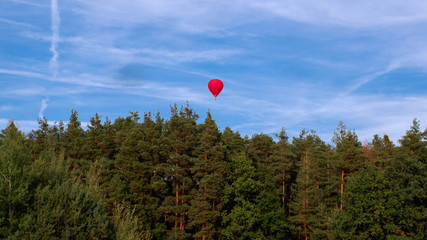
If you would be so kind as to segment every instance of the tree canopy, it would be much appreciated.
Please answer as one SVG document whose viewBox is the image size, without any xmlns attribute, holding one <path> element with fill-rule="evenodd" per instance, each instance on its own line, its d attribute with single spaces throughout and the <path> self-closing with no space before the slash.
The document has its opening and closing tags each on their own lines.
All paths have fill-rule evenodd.
<svg viewBox="0 0 427 240">
<path fill-rule="evenodd" d="M 167 120 L 159 114 L 130 112 L 128 116 L 111 120 L 96 114 L 87 126 L 82 126 L 76 110 L 72 110 L 68 124 L 60 122 L 50 125 L 45 117 L 39 120 L 39 128 L 27 133 L 21 132 L 12 120 L 0 133 L 0 238 L 21 239 L 283 239 L 425 239 L 427 235 L 427 153 L 426 130 L 421 130 L 419 121 L 415 119 L 409 129 L 396 146 L 387 135 L 374 135 L 372 141 L 362 143 L 354 130 L 350 130 L 340 121 L 330 144 L 321 139 L 314 130 L 302 130 L 299 136 L 289 139 L 284 127 L 278 134 L 257 133 L 250 137 L 244 136 L 228 127 L 220 129 L 209 111 L 203 121 L 188 104 L 179 108 L 175 103 Z"/>
</svg>

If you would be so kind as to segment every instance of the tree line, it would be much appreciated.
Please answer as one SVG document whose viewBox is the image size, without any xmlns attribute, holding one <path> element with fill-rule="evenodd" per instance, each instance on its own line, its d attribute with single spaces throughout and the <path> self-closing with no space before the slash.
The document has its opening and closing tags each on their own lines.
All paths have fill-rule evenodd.
<svg viewBox="0 0 427 240">
<path fill-rule="evenodd" d="M 12 120 L 0 134 L 0 238 L 15 239 L 289 239 L 425 239 L 427 235 L 427 129 L 422 132 L 418 119 L 414 121 L 396 146 L 387 135 L 374 135 L 372 141 L 362 143 L 355 132 L 340 122 L 332 139 L 333 145 L 325 143 L 313 130 L 302 130 L 298 137 L 289 139 L 284 128 L 275 137 L 262 133 L 242 137 L 238 132 L 227 127 L 220 131 L 209 111 L 202 123 L 198 123 L 199 115 L 188 105 L 180 107 L 174 104 L 169 119 L 164 119 L 159 114 L 130 112 L 129 116 L 103 120 L 98 114 L 91 118 L 86 130 L 82 128 L 77 111 L 72 110 L 68 124 L 61 121 L 49 126 L 47 118 L 39 119 L 39 128 L 26 134 L 19 130 Z"/>
</svg>

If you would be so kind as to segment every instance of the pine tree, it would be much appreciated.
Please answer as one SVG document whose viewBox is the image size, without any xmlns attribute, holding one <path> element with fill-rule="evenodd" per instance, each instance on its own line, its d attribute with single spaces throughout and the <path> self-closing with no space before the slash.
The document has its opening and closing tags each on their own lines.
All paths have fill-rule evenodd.
<svg viewBox="0 0 427 240">
<path fill-rule="evenodd" d="M 150 196 L 150 184 L 152 172 L 151 166 L 152 162 L 152 154 L 148 147 L 150 144 L 147 140 L 145 132 L 146 126 L 142 123 L 138 123 L 139 117 L 138 112 L 131 112 L 131 116 L 128 116 L 125 120 L 126 125 L 122 129 L 123 133 L 119 133 L 124 139 L 120 146 L 119 151 L 116 157 L 116 174 L 120 180 L 115 179 L 122 187 L 119 192 L 115 196 L 118 201 L 122 202 L 125 206 L 135 208 L 135 215 L 141 222 L 148 222 L 152 217 L 151 212 L 157 207 L 156 202 L 151 202 L 155 199 Z"/>
<path fill-rule="evenodd" d="M 29 135 L 29 138 L 32 143 L 32 154 L 34 159 L 36 159 L 42 151 L 46 150 L 46 149 L 50 143 L 49 140 L 50 130 L 49 132 L 49 127 L 47 119 L 44 116 L 43 118 L 38 120 L 39 128 L 40 129 L 34 130 L 33 129 Z"/>
<path fill-rule="evenodd" d="M 273 171 L 274 180 L 277 193 L 280 197 L 283 213 L 288 213 L 289 193 L 290 184 L 291 178 L 291 172 L 295 165 L 295 154 L 291 151 L 291 147 L 288 141 L 288 137 L 284 128 L 282 128 L 281 132 L 275 136 L 280 140 L 275 144 L 272 151 L 272 155 L 269 159 L 268 163 L 270 167 Z"/>
<path fill-rule="evenodd" d="M 201 130 L 199 145 L 195 151 L 198 157 L 194 161 L 194 165 L 192 169 L 193 180 L 196 184 L 191 193 L 193 197 L 189 211 L 190 224 L 195 230 L 194 239 L 218 239 L 218 229 L 220 221 L 220 213 L 222 209 L 222 194 L 225 183 L 225 171 L 226 165 L 224 161 L 224 155 L 225 149 L 220 140 L 220 133 L 217 126 L 210 113 L 208 112 L 204 124 L 200 126 Z"/>
<path fill-rule="evenodd" d="M 143 190 L 146 196 L 145 209 L 147 213 L 148 220 L 152 223 L 151 230 L 153 234 L 157 239 L 161 239 L 166 233 L 166 227 L 162 218 L 164 214 L 161 209 L 161 205 L 164 198 L 168 191 L 168 187 L 165 181 L 165 176 L 163 166 L 165 166 L 168 155 L 167 147 L 163 144 L 165 143 L 163 130 L 164 124 L 164 119 L 160 117 L 160 112 L 155 117 L 155 122 L 152 118 L 151 113 L 146 113 L 144 116 L 144 121 L 142 125 L 144 136 L 144 141 L 140 142 L 139 146 L 140 150 L 141 158 L 145 163 L 147 174 L 147 181 L 148 181 Z"/>
<path fill-rule="evenodd" d="M 244 139 L 243 139 L 238 131 L 234 132 L 228 127 L 226 127 L 223 131 L 221 138 L 223 142 L 226 147 L 226 154 L 227 158 L 245 151 L 246 149 L 246 143 Z"/>
<path fill-rule="evenodd" d="M 0 238 L 5 238 L 12 235 L 18 228 L 19 223 L 23 216 L 26 212 L 31 198 L 30 187 L 32 181 L 32 177 L 29 170 L 27 170 L 32 162 L 31 150 L 24 134 L 18 130 L 13 121 L 11 121 L 5 129 L 1 131 L 0 136 Z"/>
<path fill-rule="evenodd" d="M 402 147 L 408 150 L 411 156 L 415 155 L 419 150 L 425 148 L 426 145 L 427 147 L 427 142 L 425 141 L 427 137 L 427 130 L 423 132 L 421 132 L 420 127 L 420 122 L 416 119 L 414 119 L 412 125 L 409 130 L 406 131 L 406 135 L 402 137 L 399 141 Z"/>
<path fill-rule="evenodd" d="M 427 235 L 427 230 L 425 226 L 427 213 L 427 194 L 425 186 L 425 180 L 427 177 L 427 167 L 426 163 L 427 151 L 424 149 L 419 152 L 418 156 L 408 157 L 405 152 L 396 152 L 390 161 L 386 162 L 385 169 L 378 168 L 370 166 L 365 169 L 358 172 L 349 180 L 348 187 L 344 199 L 345 208 L 340 213 L 335 221 L 336 227 L 336 236 L 340 239 L 398 239 L 410 237 L 412 239 L 424 239 Z"/>
<path fill-rule="evenodd" d="M 384 165 L 384 161 L 385 161 L 391 157 L 395 147 L 391 140 L 389 139 L 388 135 L 384 134 L 384 136 L 380 137 L 376 134 L 375 134 L 372 141 L 370 143 L 366 142 L 363 147 L 363 151 L 371 165 L 379 167 Z"/>
<path fill-rule="evenodd" d="M 95 116 L 90 119 L 90 123 L 86 132 L 86 143 L 84 146 L 86 154 L 85 158 L 90 159 L 88 160 L 96 161 L 98 158 L 105 157 L 102 150 L 106 148 L 105 139 L 105 133 L 104 126 L 101 121 L 101 116 L 96 113 Z"/>
<path fill-rule="evenodd" d="M 70 117 L 68 125 L 67 123 L 67 128 L 64 134 L 65 146 L 65 157 L 67 158 L 76 159 L 74 160 L 80 159 L 83 157 L 83 153 L 82 149 L 84 144 L 84 131 L 81 127 L 81 123 L 78 119 L 78 113 L 77 111 L 73 109 Z"/>
<path fill-rule="evenodd" d="M 66 131 L 64 133 L 64 141 L 65 159 L 70 162 L 70 168 L 73 172 L 74 177 L 82 181 L 84 181 L 86 174 L 90 167 L 91 161 L 84 158 L 87 155 L 84 150 L 86 150 L 85 143 L 85 133 L 81 126 L 81 123 L 78 119 L 78 112 L 73 109 L 71 113 L 70 120 L 67 125 Z"/>
<path fill-rule="evenodd" d="M 331 160 L 331 147 L 327 145 L 318 137 L 314 131 L 307 131 L 303 130 L 298 137 L 293 139 L 293 143 L 294 151 L 297 157 L 297 167 L 298 167 L 293 200 L 291 204 L 292 212 L 291 221 L 299 227 L 297 238 L 311 239 L 322 239 L 327 238 L 328 233 L 332 228 L 330 217 L 336 204 L 338 199 L 336 190 L 337 184 L 333 164 Z"/>
<path fill-rule="evenodd" d="M 344 191 L 345 179 L 347 175 L 350 175 L 359 170 L 365 167 L 367 163 L 367 157 L 363 153 L 362 145 L 359 140 L 354 130 L 352 131 L 348 130 L 344 124 L 341 121 L 338 125 L 337 130 L 334 134 L 332 140 L 336 145 L 336 152 L 338 160 L 338 167 L 341 172 L 340 194 L 342 198 Z M 343 205 L 341 202 L 340 207 L 342 211 Z"/>
<path fill-rule="evenodd" d="M 274 143 L 272 137 L 266 134 L 260 133 L 262 134 L 257 134 L 253 135 L 251 139 L 249 140 L 248 151 L 249 155 L 253 160 L 254 162 L 260 166 L 266 165 L 265 164 L 272 153 Z"/>
<path fill-rule="evenodd" d="M 191 176 L 191 170 L 194 156 L 193 152 L 197 146 L 197 126 L 196 122 L 198 116 L 188 105 L 179 111 L 177 105 L 171 106 L 171 117 L 165 124 L 165 128 L 166 140 L 169 147 L 170 157 L 167 159 L 168 169 L 165 169 L 165 176 L 173 189 L 169 196 L 166 196 L 162 204 L 162 210 L 166 213 L 165 218 L 169 229 L 168 233 L 169 239 L 186 239 L 190 234 L 186 228 L 187 222 L 189 205 L 191 200 L 189 192 L 193 187 L 193 182 Z"/>
</svg>

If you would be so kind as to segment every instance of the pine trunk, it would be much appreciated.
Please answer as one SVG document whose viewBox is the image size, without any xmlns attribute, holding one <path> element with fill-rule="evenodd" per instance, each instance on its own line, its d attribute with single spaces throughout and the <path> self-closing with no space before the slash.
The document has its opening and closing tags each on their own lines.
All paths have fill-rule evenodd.
<svg viewBox="0 0 427 240">
<path fill-rule="evenodd" d="M 344 194 L 344 176 L 345 172 L 344 174 L 344 169 L 342 169 L 341 180 L 341 195 L 340 206 L 340 210 L 343 210 L 343 202 L 342 198 Z"/>
<path fill-rule="evenodd" d="M 292 193 L 293 187 L 293 183 L 291 183 L 290 194 L 290 201 L 291 203 L 293 198 Z M 288 218 L 289 216 L 290 218 L 291 210 L 291 206 L 289 206 Z"/>
<path fill-rule="evenodd" d="M 282 181 L 282 209 L 285 210 L 285 176 L 283 176 Z"/>
<path fill-rule="evenodd" d="M 177 208 L 179 204 L 179 184 L 178 179 L 175 180 L 176 193 L 176 197 L 175 204 Z M 176 209 L 175 212 L 175 218 L 174 227 L 175 231 L 174 231 L 175 233 L 176 234 L 176 229 L 178 225 L 178 213 Z M 178 162 L 176 162 L 176 169 L 178 170 Z M 177 170 L 175 176 L 178 177 L 178 172 Z M 175 234 L 175 237 L 177 236 Z"/>
</svg>

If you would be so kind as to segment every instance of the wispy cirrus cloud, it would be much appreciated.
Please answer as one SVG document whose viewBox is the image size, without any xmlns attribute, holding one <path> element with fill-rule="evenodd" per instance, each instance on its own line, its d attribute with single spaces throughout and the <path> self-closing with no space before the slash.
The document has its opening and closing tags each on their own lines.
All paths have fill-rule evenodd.
<svg viewBox="0 0 427 240">
<path fill-rule="evenodd" d="M 58 50 L 59 34 L 60 22 L 60 18 L 58 4 L 57 0 L 51 0 L 51 27 L 52 33 L 50 51 L 52 52 L 52 56 L 49 63 L 49 68 L 53 77 L 56 77 L 58 73 L 58 59 L 59 55 Z"/>
<path fill-rule="evenodd" d="M 16 75 L 19 76 L 32 78 L 36 78 L 43 79 L 48 77 L 40 73 L 25 71 L 20 70 L 6 69 L 1 69 L 0 67 L 0 74 Z"/>
<path fill-rule="evenodd" d="M 314 0 L 291 1 L 271 0 L 267 0 L 262 2 L 254 1 L 249 2 L 248 6 L 264 10 L 277 16 L 295 21 L 319 25 L 331 24 L 349 27 L 368 28 L 384 26 L 393 26 L 401 24 L 417 23 L 427 21 L 427 5 L 425 1 L 419 0 L 411 1 L 410 5 L 407 1 L 397 0 L 389 1 L 384 4 L 379 4 L 368 0 L 364 0 L 355 2 L 344 2 L 337 0 L 328 0 L 319 2 Z"/>
<path fill-rule="evenodd" d="M 47 7 L 47 5 L 44 5 L 33 1 L 19 0 L 5 0 L 7 1 L 15 3 L 28 5 L 36 7 Z"/>
<path fill-rule="evenodd" d="M 0 18 L 0 22 L 2 22 L 13 25 L 26 27 L 29 28 L 34 28 L 34 26 L 30 24 L 16 21 L 4 18 Z"/>
<path fill-rule="evenodd" d="M 1 105 L 0 108 L 0 112 L 3 111 L 8 111 L 13 109 L 13 107 L 8 105 Z"/>
<path fill-rule="evenodd" d="M 39 43 L 44 52 L 33 56 L 35 63 L 3 65 L 0 74 L 14 75 L 16 79 L 23 79 L 22 84 L 14 83 L 2 90 L 3 97 L 32 97 L 33 116 L 41 112 L 40 100 L 44 97 L 50 99 L 49 110 L 55 108 L 56 100 L 60 99 L 71 106 L 77 102 L 90 102 L 99 100 L 99 105 L 113 103 L 121 106 L 117 112 L 140 103 L 156 108 L 166 103 L 189 101 L 202 112 L 209 107 L 218 117 L 217 122 L 222 126 L 230 125 L 244 134 L 278 132 L 283 125 L 295 136 L 303 128 L 317 130 L 324 140 L 329 140 L 339 120 L 343 120 L 349 128 L 355 128 L 361 139 L 370 138 L 373 133 L 386 133 L 396 140 L 402 135 L 413 117 L 425 118 L 426 99 L 412 89 L 388 96 L 386 91 L 372 91 L 371 87 L 387 88 L 387 81 L 394 81 L 396 90 L 408 81 L 404 76 L 401 80 L 391 77 L 403 69 L 423 74 L 427 71 L 426 33 L 423 29 L 427 19 L 427 7 L 424 1 L 415 0 L 411 2 L 393 0 L 378 4 L 365 0 L 356 3 L 328 0 L 320 2 L 312 0 L 290 1 L 268 0 L 264 1 L 220 0 L 195 1 L 189 0 L 175 0 L 140 1 L 122 0 L 64 1 L 50 0 L 51 23 L 34 21 L 38 29 L 29 29 L 16 35 L 29 44 L 22 46 L 32 50 L 34 42 Z M 222 78 L 226 85 L 218 101 L 214 102 L 202 82 L 211 78 Z M 120 75 L 129 65 L 137 69 L 136 74 Z M 125 103 L 119 103 L 116 98 L 133 99 Z M 13 0 L 24 4 L 31 8 L 30 1 Z M 17 22 L 27 22 L 18 17 Z M 49 11 L 43 11 L 45 19 Z M 92 112 L 94 108 L 82 108 Z"/>
</svg>

